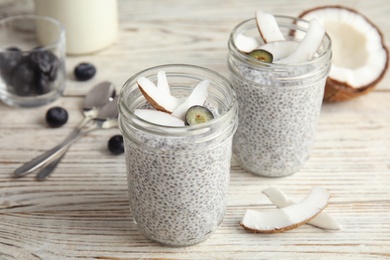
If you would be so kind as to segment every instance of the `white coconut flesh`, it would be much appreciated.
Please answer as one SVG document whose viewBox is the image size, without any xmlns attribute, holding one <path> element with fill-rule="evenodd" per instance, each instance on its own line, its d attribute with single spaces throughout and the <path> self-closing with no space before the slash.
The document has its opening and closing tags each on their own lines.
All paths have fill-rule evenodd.
<svg viewBox="0 0 390 260">
<path fill-rule="evenodd" d="M 309 21 L 309 26 L 306 33 L 304 37 L 299 44 L 295 51 L 286 57 L 277 61 L 276 63 L 281 63 L 285 64 L 298 63 L 307 61 L 311 60 L 314 55 L 317 51 L 322 41 L 325 34 L 325 30 L 315 18 Z"/>
<path fill-rule="evenodd" d="M 328 191 L 321 187 L 314 187 L 306 198 L 299 202 L 283 208 L 262 212 L 254 210 L 247 210 L 241 222 L 241 226 L 250 231 L 258 233 L 275 233 L 289 230 L 301 226 L 309 221 L 317 215 L 327 206 L 330 196 Z"/>
<path fill-rule="evenodd" d="M 266 43 L 274 41 L 284 41 L 285 39 L 282 33 L 281 32 L 279 27 L 275 18 L 272 14 L 261 12 L 263 11 L 256 11 L 256 20 L 258 29 L 263 40 Z"/>
<path fill-rule="evenodd" d="M 208 95 L 208 87 L 211 81 L 207 80 L 203 80 L 196 86 L 186 100 L 175 109 L 172 113 L 172 115 L 182 120 L 184 120 L 187 110 L 191 107 L 197 105 L 203 106 L 205 102 Z"/>
<path fill-rule="evenodd" d="M 273 55 L 273 60 L 274 62 L 280 59 L 284 58 L 294 52 L 299 44 L 299 42 L 295 41 L 285 40 L 287 41 L 276 41 L 268 43 L 265 44 L 259 47 L 259 49 L 268 51 L 269 52 Z"/>
<path fill-rule="evenodd" d="M 368 85 L 379 78 L 386 66 L 387 60 L 387 54 L 382 42 L 381 35 L 377 28 L 372 25 L 367 19 L 358 13 L 344 8 L 319 8 L 306 13 L 301 18 L 308 20 L 316 18 L 326 30 L 332 41 L 332 66 L 329 77 L 334 79 L 340 82 L 344 82 L 352 87 L 357 88 Z"/>
<path fill-rule="evenodd" d="M 185 125 L 184 121 L 181 120 L 176 117 L 164 112 L 159 111 L 155 110 L 145 109 L 137 109 L 133 111 L 135 115 L 144 120 L 154 124 L 166 126 L 171 126 L 180 127 Z"/>
<path fill-rule="evenodd" d="M 164 92 L 160 89 L 151 81 L 147 78 L 145 77 L 140 77 L 137 81 L 139 87 L 142 93 L 150 104 L 157 110 L 170 113 L 176 109 L 181 103 L 182 101 L 179 99 L 168 94 Z"/>
<path fill-rule="evenodd" d="M 158 80 L 157 84 L 157 88 L 162 92 L 168 95 L 171 95 L 170 90 L 170 86 L 169 86 L 165 71 L 159 71 L 157 75 Z"/>
<path fill-rule="evenodd" d="M 177 98 L 171 95 L 170 88 L 165 71 L 159 71 L 157 75 L 157 86 L 149 79 L 143 76 L 138 78 L 137 81 L 138 86 L 145 99 L 157 110 L 140 109 L 136 109 L 134 113 L 140 118 L 155 124 L 167 126 L 185 126 L 185 114 L 189 108 L 196 105 L 203 106 L 206 101 L 208 94 L 208 88 L 210 84 L 210 80 L 203 80 L 194 87 L 190 95 L 185 98 Z"/>
<path fill-rule="evenodd" d="M 245 53 L 249 53 L 255 49 L 259 49 L 269 51 L 273 56 L 273 62 L 286 64 L 297 63 L 310 60 L 317 51 L 322 41 L 325 31 L 322 27 L 316 20 L 312 20 L 309 24 L 307 32 L 303 38 L 299 43 L 296 41 L 286 40 L 281 31 L 274 16 L 271 14 L 265 13 L 261 11 L 256 11 L 256 21 L 258 30 L 265 44 L 258 46 L 260 43 L 255 38 L 246 36 L 242 34 L 236 35 L 235 43 L 238 49 Z"/>
<path fill-rule="evenodd" d="M 281 208 L 282 208 L 295 204 L 296 202 L 290 199 L 285 193 L 280 190 L 279 189 L 270 187 L 262 191 L 271 201 L 276 207 Z M 323 229 L 334 230 L 340 230 L 343 228 L 342 227 L 331 215 L 327 213 L 322 211 L 318 215 L 308 222 L 307 223 L 312 225 Z"/>
<path fill-rule="evenodd" d="M 245 34 L 238 34 L 235 38 L 234 42 L 235 42 L 236 47 L 241 51 L 245 53 L 248 53 L 260 46 L 261 44 L 256 38 L 244 35 Z"/>
</svg>

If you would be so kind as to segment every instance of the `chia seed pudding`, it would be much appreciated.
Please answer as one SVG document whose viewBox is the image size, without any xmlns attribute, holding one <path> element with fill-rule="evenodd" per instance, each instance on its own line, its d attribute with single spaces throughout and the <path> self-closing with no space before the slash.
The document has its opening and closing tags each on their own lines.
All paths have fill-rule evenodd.
<svg viewBox="0 0 390 260">
<path fill-rule="evenodd" d="M 239 106 L 239 126 L 233 140 L 233 154 L 243 168 L 255 174 L 270 177 L 279 177 L 289 175 L 299 171 L 309 157 L 313 142 L 317 123 L 320 113 L 326 79 L 329 72 L 331 55 L 329 37 L 325 36 L 316 56 L 312 61 L 296 64 L 287 64 L 261 63 L 255 64 L 248 60 L 247 56 L 239 51 L 234 43 L 235 36 L 240 33 L 249 33 L 254 30 L 258 33 L 255 21 L 251 19 L 240 24 L 234 29 L 229 40 L 229 47 L 228 66 L 231 73 L 231 81 L 235 89 Z M 295 18 L 276 17 L 282 32 L 287 38 L 295 40 L 291 34 L 291 29 L 297 29 L 294 24 Z"/>
<path fill-rule="evenodd" d="M 208 238 L 217 228 L 223 219 L 227 202 L 227 192 L 230 175 L 230 163 L 232 151 L 232 138 L 237 126 L 237 106 L 234 92 L 229 82 L 220 75 L 206 69 L 188 65 L 166 65 L 149 69 L 136 74 L 126 82 L 121 92 L 121 97 L 119 103 L 120 115 L 119 120 L 121 130 L 124 136 L 130 207 L 134 219 L 140 230 L 149 238 L 169 246 L 184 246 L 196 244 Z M 143 108 L 147 105 L 136 85 L 135 80 L 141 75 L 153 80 L 158 70 L 166 71 L 172 94 L 177 96 L 181 93 L 190 93 L 196 82 L 206 79 L 210 79 L 209 94 L 207 101 L 215 116 L 213 120 L 198 125 L 181 127 L 170 127 L 153 124 L 136 117 L 133 112 L 136 108 Z"/>
</svg>

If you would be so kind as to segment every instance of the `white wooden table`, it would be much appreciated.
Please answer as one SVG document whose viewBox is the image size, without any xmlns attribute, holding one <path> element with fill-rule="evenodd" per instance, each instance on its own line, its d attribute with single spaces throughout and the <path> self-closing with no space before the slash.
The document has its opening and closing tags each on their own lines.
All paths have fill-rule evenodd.
<svg viewBox="0 0 390 260">
<path fill-rule="evenodd" d="M 119 91 L 123 83 L 136 72 L 151 66 L 169 63 L 188 63 L 207 67 L 226 75 L 227 39 L 232 28 L 242 20 L 252 17 L 256 9 L 278 14 L 295 16 L 305 9 L 324 4 L 338 4 L 336 0 L 269 1 L 261 0 L 218 0 L 202 1 L 196 0 L 136 1 L 120 0 L 120 33 L 116 42 L 109 48 L 94 55 L 67 57 L 68 80 L 64 97 L 47 106 L 31 109 L 11 108 L 0 103 L 0 259 L 128 259 L 132 258 L 229 259 L 379 259 L 390 258 L 390 76 L 389 72 L 372 93 L 352 101 L 334 104 L 324 104 L 312 156 L 303 169 L 292 176 L 274 179 L 257 177 L 241 169 L 233 159 L 228 206 L 225 218 L 218 230 L 206 241 L 196 246 L 180 248 L 164 247 L 145 238 L 132 221 L 128 203 L 124 155 L 112 156 L 106 148 L 109 137 L 120 133 L 118 129 L 94 132 L 75 143 L 48 181 L 36 182 L 32 175 L 17 180 L 10 175 L 15 168 L 60 142 L 82 119 L 81 109 L 84 94 L 95 84 L 104 80 L 111 80 Z M 249 233 L 238 225 L 247 208 L 263 210 L 274 208 L 260 191 L 270 186 L 277 187 L 298 200 L 304 197 L 314 185 L 326 187 L 333 194 L 326 212 L 331 213 L 343 226 L 343 231 L 329 232 L 307 225 L 284 233 L 268 235 Z M 383 30 L 388 45 L 390 42 L 390 5 L 388 0 L 345 0 L 343 4 L 361 11 Z M 55 105 L 66 107 L 70 116 L 68 123 L 61 128 L 51 129 L 45 125 L 44 116 L 47 109 Z M 71 75 L 73 67 L 84 60 L 96 64 L 98 72 L 95 78 L 87 82 L 76 82 Z M 25 4 L 22 12 L 32 12 L 32 5 Z M 0 9 L 0 16 L 9 15 L 5 9 Z"/>
</svg>

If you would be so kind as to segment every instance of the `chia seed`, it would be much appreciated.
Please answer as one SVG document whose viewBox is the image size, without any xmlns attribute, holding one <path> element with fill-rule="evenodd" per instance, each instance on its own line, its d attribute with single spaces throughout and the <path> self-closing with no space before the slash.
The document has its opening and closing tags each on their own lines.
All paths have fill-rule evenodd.
<svg viewBox="0 0 390 260">
<path fill-rule="evenodd" d="M 229 181 L 232 137 L 217 146 L 208 148 L 204 145 L 194 145 L 184 144 L 170 137 L 167 141 L 150 139 L 145 141 L 148 147 L 140 146 L 126 138 L 125 145 L 130 203 L 131 212 L 135 221 L 142 232 L 151 239 L 168 245 L 181 246 L 195 244 L 205 240 L 222 222 L 227 202 L 227 190 Z"/>
<path fill-rule="evenodd" d="M 284 176 L 297 172 L 308 159 L 311 151 L 314 135 L 321 107 L 325 82 L 325 79 L 314 84 L 297 89 L 288 88 L 282 83 L 273 82 L 274 86 L 268 86 L 272 80 L 271 76 L 255 70 L 244 68 L 241 71 L 245 81 L 237 77 L 231 77 L 236 90 L 239 107 L 239 125 L 233 141 L 233 152 L 242 167 L 250 171 L 263 176 L 274 177 Z"/>
</svg>

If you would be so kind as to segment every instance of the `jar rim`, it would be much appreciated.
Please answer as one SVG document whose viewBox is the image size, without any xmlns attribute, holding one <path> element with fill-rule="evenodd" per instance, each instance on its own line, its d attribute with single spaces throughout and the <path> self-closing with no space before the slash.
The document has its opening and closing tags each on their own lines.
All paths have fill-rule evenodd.
<svg viewBox="0 0 390 260">
<path fill-rule="evenodd" d="M 242 53 L 238 48 L 235 43 L 235 36 L 238 34 L 239 30 L 245 26 L 253 25 L 257 27 L 256 24 L 256 18 L 250 18 L 241 22 L 234 27 L 229 36 L 228 45 L 230 51 L 236 56 L 246 63 L 247 65 L 259 67 L 270 67 L 276 69 L 282 69 L 288 67 L 295 67 L 306 66 L 315 63 L 320 62 L 325 59 L 327 59 L 327 56 L 331 55 L 332 46 L 332 42 L 330 37 L 326 31 L 324 37 L 326 40 L 325 50 L 319 55 L 311 60 L 295 63 L 284 64 L 263 62 L 259 60 L 249 61 L 246 54 Z M 303 30 L 306 32 L 309 23 L 307 20 L 290 16 L 282 15 L 275 15 L 275 20 L 283 20 L 290 21 L 293 26 L 290 30 L 292 32 L 298 30 Z M 302 28 L 302 24 L 306 24 L 306 28 Z M 298 26 L 298 22 L 301 24 Z"/>
<path fill-rule="evenodd" d="M 162 134 L 176 136 L 184 136 L 201 134 L 215 125 L 224 124 L 222 122 L 227 118 L 234 117 L 237 113 L 237 100 L 235 91 L 232 85 L 222 74 L 207 68 L 195 65 L 185 64 L 181 64 L 167 64 L 151 67 L 137 72 L 126 81 L 121 89 L 118 103 L 120 114 L 122 119 L 128 122 L 130 119 L 136 119 L 131 122 L 139 122 L 136 126 L 137 128 L 150 133 L 157 134 Z M 205 79 L 213 80 L 209 77 L 212 77 L 219 80 L 220 85 L 225 86 L 226 93 L 230 96 L 224 113 L 209 121 L 204 123 L 188 126 L 168 126 L 152 123 L 137 116 L 128 106 L 125 99 L 126 93 L 124 93 L 132 87 L 140 76 L 149 73 L 170 69 L 170 73 L 175 73 L 175 76 L 185 76 L 185 72 L 180 71 L 187 70 L 194 72 L 204 73 L 210 78 L 203 77 Z M 172 72 L 176 68 L 176 72 Z M 130 86 L 127 89 L 126 86 Z M 156 73 L 152 75 L 158 74 Z"/>
</svg>

